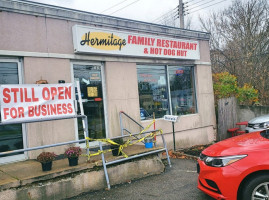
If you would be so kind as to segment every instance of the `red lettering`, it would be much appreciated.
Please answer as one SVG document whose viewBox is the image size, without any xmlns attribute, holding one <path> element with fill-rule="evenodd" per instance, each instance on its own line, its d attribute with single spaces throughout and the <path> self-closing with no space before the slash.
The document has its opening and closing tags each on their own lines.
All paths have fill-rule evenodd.
<svg viewBox="0 0 269 200">
<path fill-rule="evenodd" d="M 53 101 L 54 99 L 54 97 L 57 96 L 57 88 L 55 87 L 51 87 L 51 96 Z"/>
<path fill-rule="evenodd" d="M 35 106 L 35 116 L 40 116 L 41 112 L 40 109 L 40 104 L 39 106 Z"/>
<path fill-rule="evenodd" d="M 186 49 L 189 49 L 189 43 L 186 43 Z"/>
<path fill-rule="evenodd" d="M 197 48 L 197 44 L 194 44 L 194 50 L 198 49 Z"/>
<path fill-rule="evenodd" d="M 42 91 L 42 98 L 45 100 L 50 100 L 50 92 L 48 88 L 46 87 L 44 87 Z"/>
<path fill-rule="evenodd" d="M 22 107 L 18 107 L 18 116 L 19 118 L 23 118 L 24 116 L 24 108 Z"/>
<path fill-rule="evenodd" d="M 67 114 L 67 111 L 66 104 L 64 104 L 62 105 L 63 113 L 63 114 Z"/>
<path fill-rule="evenodd" d="M 62 107 L 61 109 L 62 104 L 57 104 L 57 111 L 58 115 L 62 114 Z"/>
<path fill-rule="evenodd" d="M 57 115 L 57 110 L 55 104 L 50 104 L 50 107 L 51 115 L 55 114 L 53 115 Z"/>
<path fill-rule="evenodd" d="M 182 49 L 186 49 L 186 45 L 185 42 L 182 42 Z"/>
<path fill-rule="evenodd" d="M 23 102 L 23 88 L 20 88 L 20 102 Z"/>
<path fill-rule="evenodd" d="M 70 103 L 67 104 L 68 112 L 68 113 L 72 114 L 73 112 L 72 104 Z"/>
<path fill-rule="evenodd" d="M 65 87 L 65 99 L 71 99 L 71 87 Z"/>
<path fill-rule="evenodd" d="M 25 102 L 31 102 L 31 98 L 28 98 L 27 93 L 27 88 L 24 88 L 25 100 Z"/>
<path fill-rule="evenodd" d="M 132 39 L 132 35 L 128 35 L 128 43 L 130 44 Z"/>
<path fill-rule="evenodd" d="M 47 114 L 46 105 L 42 105 L 41 108 L 42 116 L 46 116 Z"/>
<path fill-rule="evenodd" d="M 9 114 L 8 110 L 9 112 L 9 108 L 5 108 L 3 109 L 4 115 L 4 119 L 7 119 L 7 117 Z"/>
<path fill-rule="evenodd" d="M 34 107 L 33 106 L 29 106 L 28 109 L 28 115 L 29 117 L 33 117 L 34 115 Z"/>
<path fill-rule="evenodd" d="M 10 109 L 10 115 L 13 119 L 16 118 L 17 118 L 17 109 L 13 107 L 11 108 Z"/>
<path fill-rule="evenodd" d="M 3 91 L 3 97 L 4 95 L 3 102 L 6 103 L 10 103 L 11 99 L 11 97 L 9 93 L 10 93 L 10 90 L 8 88 L 4 88 Z"/>
<path fill-rule="evenodd" d="M 14 103 L 17 103 L 17 92 L 19 92 L 19 88 L 11 88 L 11 92 L 15 93 L 14 94 Z"/>
<path fill-rule="evenodd" d="M 35 97 L 35 92 L 33 87 L 32 90 L 32 98 L 33 102 L 38 102 L 39 100 L 39 99 Z"/>
<path fill-rule="evenodd" d="M 50 105 L 47 105 L 47 109 L 48 115 L 51 115 L 50 109 Z"/>
<path fill-rule="evenodd" d="M 59 91 L 58 98 L 60 100 L 64 99 L 64 95 L 63 97 L 64 92 L 64 88 L 62 87 L 58 87 L 58 93 Z"/>
<path fill-rule="evenodd" d="M 190 48 L 188 49 L 193 50 L 194 48 L 194 43 L 190 43 Z"/>
<path fill-rule="evenodd" d="M 161 39 L 157 39 L 157 46 L 160 47 L 161 47 Z"/>
</svg>

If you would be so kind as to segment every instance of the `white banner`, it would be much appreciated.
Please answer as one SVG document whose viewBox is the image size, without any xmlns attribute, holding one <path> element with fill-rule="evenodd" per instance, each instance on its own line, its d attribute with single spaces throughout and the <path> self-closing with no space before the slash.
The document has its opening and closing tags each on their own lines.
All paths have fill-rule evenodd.
<svg viewBox="0 0 269 200">
<path fill-rule="evenodd" d="M 151 35 L 147 35 L 130 32 L 125 32 L 113 30 L 101 29 L 76 25 L 73 28 L 73 36 L 74 50 L 75 52 L 104 54 L 119 55 L 150 57 L 170 58 L 177 59 L 182 59 L 199 60 L 200 58 L 199 42 L 194 40 L 181 40 L 173 38 L 162 37 L 158 37 Z"/>
<path fill-rule="evenodd" d="M 1 115 L 1 120 L 3 123 L 8 122 L 16 122 L 36 120 L 41 120 L 51 118 L 62 118 L 76 115 L 75 114 L 74 105 L 74 97 L 73 84 L 69 83 L 64 84 L 42 84 L 38 85 L 34 84 L 20 85 L 1 85 L 0 88 Z"/>
</svg>

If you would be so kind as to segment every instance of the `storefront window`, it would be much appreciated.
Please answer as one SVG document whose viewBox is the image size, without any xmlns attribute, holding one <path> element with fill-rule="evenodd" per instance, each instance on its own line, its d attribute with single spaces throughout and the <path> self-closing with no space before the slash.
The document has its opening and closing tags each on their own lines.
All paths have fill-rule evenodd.
<svg viewBox="0 0 269 200">
<path fill-rule="evenodd" d="M 189 114 L 196 113 L 196 106 L 195 91 L 194 82 L 193 67 L 167 66 L 152 66 L 141 65 L 137 66 L 138 80 L 138 85 L 140 106 L 140 110 L 141 120 L 151 119 L 154 112 L 156 118 L 161 118 L 165 115 L 169 114 L 176 115 L 184 115 Z M 167 79 L 169 82 L 170 88 L 168 88 Z M 166 69 L 168 69 L 168 74 L 166 73 Z"/>
<path fill-rule="evenodd" d="M 194 83 L 193 78 L 193 68 L 191 67 L 187 67 L 169 66 L 168 68 L 170 85 L 170 89 L 172 108 L 172 115 L 182 115 L 191 114 L 196 112 L 195 99 Z"/>
<path fill-rule="evenodd" d="M 15 125 L 10 125 L 0 126 L 0 152 L 12 151 L 13 150 L 22 149 L 23 147 L 22 126 L 21 124 L 13 124 Z M 0 62 L 0 85 L 7 84 L 19 84 L 18 65 L 16 62 Z M 6 157 L 4 156 L 0 156 L 1 157 Z"/>
<path fill-rule="evenodd" d="M 168 101 L 167 96 L 168 96 L 167 83 L 165 68 L 164 66 L 139 66 L 137 67 L 138 75 L 138 87 L 139 91 L 140 109 L 141 120 L 152 118 L 154 112 L 156 118 L 160 118 L 169 113 Z"/>
</svg>

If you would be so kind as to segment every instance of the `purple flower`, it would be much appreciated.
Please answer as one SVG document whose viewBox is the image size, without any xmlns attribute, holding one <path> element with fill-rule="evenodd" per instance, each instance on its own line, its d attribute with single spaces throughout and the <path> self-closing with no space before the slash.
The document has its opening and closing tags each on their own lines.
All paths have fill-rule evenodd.
<svg viewBox="0 0 269 200">
<path fill-rule="evenodd" d="M 69 147 L 65 152 L 65 154 L 64 152 L 65 157 L 71 158 L 78 157 L 81 155 L 82 151 L 83 150 L 79 147 Z"/>
</svg>

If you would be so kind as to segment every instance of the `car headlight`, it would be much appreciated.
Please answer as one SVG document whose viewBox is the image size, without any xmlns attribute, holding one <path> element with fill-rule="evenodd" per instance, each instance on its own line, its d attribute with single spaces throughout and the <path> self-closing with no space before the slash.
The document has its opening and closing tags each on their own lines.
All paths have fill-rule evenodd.
<svg viewBox="0 0 269 200">
<path fill-rule="evenodd" d="M 269 122 L 266 122 L 262 123 L 253 125 L 254 130 L 255 129 L 264 128 L 269 128 Z"/>
<path fill-rule="evenodd" d="M 242 159 L 246 157 L 248 155 L 238 155 L 234 156 L 220 157 L 211 157 L 207 156 L 203 159 L 206 165 L 214 167 L 224 167 L 229 165 Z"/>
</svg>

